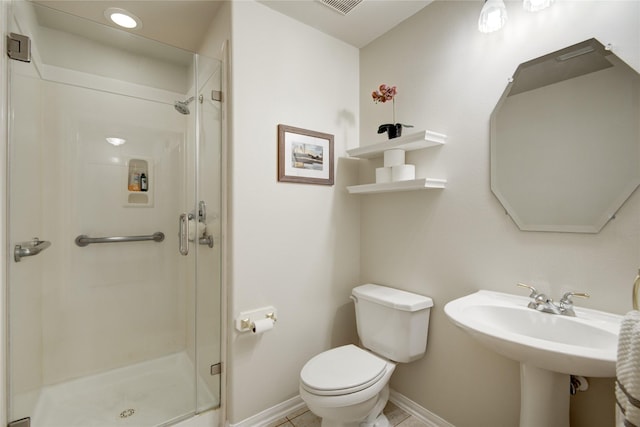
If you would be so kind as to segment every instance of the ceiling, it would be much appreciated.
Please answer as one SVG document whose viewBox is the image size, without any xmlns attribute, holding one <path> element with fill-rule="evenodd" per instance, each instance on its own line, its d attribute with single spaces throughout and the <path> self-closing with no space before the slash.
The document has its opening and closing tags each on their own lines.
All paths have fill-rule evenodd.
<svg viewBox="0 0 640 427">
<path fill-rule="evenodd" d="M 73 1 L 62 0 L 33 0 L 37 3 L 100 23 L 113 26 L 104 18 L 104 11 L 109 7 L 123 8 L 138 16 L 143 22 L 142 28 L 130 31 L 142 36 L 194 52 L 198 50 L 211 22 L 222 4 L 223 0 L 80 0 Z M 433 0 L 364 0 L 345 16 L 315 0 L 256 0 L 270 8 L 308 25 L 358 48 L 362 47 L 391 29 L 429 4 Z"/>
<path fill-rule="evenodd" d="M 269 7 L 356 47 L 363 47 L 419 11 L 432 2 L 432 0 L 364 0 L 344 16 L 316 0 L 256 0 Z"/>
<path fill-rule="evenodd" d="M 142 28 L 134 30 L 124 30 L 173 46 L 195 52 L 199 49 L 201 42 L 206 34 L 211 22 L 222 4 L 220 0 L 174 0 L 170 1 L 158 0 L 43 0 L 32 0 L 37 3 L 96 22 L 114 27 L 120 28 L 106 19 L 104 15 L 105 10 L 110 7 L 122 8 L 134 14 L 142 20 Z"/>
</svg>

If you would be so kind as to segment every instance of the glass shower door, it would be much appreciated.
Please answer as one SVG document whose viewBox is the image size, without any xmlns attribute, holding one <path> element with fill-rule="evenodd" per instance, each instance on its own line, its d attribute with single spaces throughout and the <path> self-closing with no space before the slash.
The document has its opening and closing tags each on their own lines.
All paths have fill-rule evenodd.
<svg viewBox="0 0 640 427">
<path fill-rule="evenodd" d="M 221 61 L 197 55 L 198 94 L 198 109 L 197 166 L 196 183 L 198 198 L 198 211 L 204 227 L 198 237 L 197 251 L 195 313 L 196 331 L 196 375 L 199 381 L 197 408 L 200 412 L 220 405 L 221 377 L 221 353 L 222 331 L 221 323 L 222 243 L 221 239 L 222 207 L 222 122 L 223 118 L 222 101 L 222 66 Z"/>
<path fill-rule="evenodd" d="M 220 142 L 220 125 L 207 114 L 199 93 L 220 78 L 218 61 L 211 61 L 205 85 L 198 63 L 209 62 L 190 53 L 135 37 L 27 2 L 16 2 L 13 32 L 31 33 L 35 56 L 31 63 L 10 61 L 9 222 L 8 236 L 11 253 L 16 249 L 16 258 L 8 260 L 9 284 L 9 420 L 28 418 L 35 427 L 136 426 L 163 426 L 219 405 L 219 375 L 212 375 L 219 360 L 220 285 L 219 204 L 220 180 L 212 176 L 202 179 L 201 154 L 215 158 Z M 60 55 L 56 47 L 88 47 L 82 61 Z M 119 47 L 105 42 L 124 38 L 127 42 Z M 189 231 L 178 223 L 182 214 L 188 219 Z M 186 111 L 175 104 L 177 100 L 186 104 Z M 138 41 L 143 45 L 136 51 L 131 50 Z M 82 27 L 92 27 L 85 35 Z"/>
</svg>

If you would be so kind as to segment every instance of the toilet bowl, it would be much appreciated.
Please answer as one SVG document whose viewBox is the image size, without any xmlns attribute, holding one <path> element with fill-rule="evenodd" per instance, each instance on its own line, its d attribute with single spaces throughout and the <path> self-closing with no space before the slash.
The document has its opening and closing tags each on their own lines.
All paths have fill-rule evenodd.
<svg viewBox="0 0 640 427">
<path fill-rule="evenodd" d="M 355 304 L 357 330 L 364 349 L 354 345 L 346 345 L 325 351 L 310 359 L 301 370 L 299 392 L 309 409 L 322 419 L 321 427 L 390 427 L 389 423 L 382 412 L 389 398 L 389 381 L 397 363 L 408 363 L 423 357 L 426 347 L 430 308 L 434 305 L 431 298 L 379 285 L 365 284 L 353 289 L 351 298 Z"/>
<path fill-rule="evenodd" d="M 389 394 L 388 383 L 396 365 L 354 345 L 347 345 L 329 350 L 314 357 L 303 368 L 300 375 L 300 395 L 310 410 L 322 419 L 321 427 L 352 427 L 363 426 L 388 427 L 389 423 L 384 416 L 379 417 L 387 402 Z"/>
</svg>

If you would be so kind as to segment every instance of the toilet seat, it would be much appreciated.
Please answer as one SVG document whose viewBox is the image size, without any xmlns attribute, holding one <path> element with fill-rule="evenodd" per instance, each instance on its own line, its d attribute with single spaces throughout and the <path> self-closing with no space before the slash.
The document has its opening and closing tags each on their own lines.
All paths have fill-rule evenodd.
<svg viewBox="0 0 640 427">
<path fill-rule="evenodd" d="M 310 393 L 323 396 L 336 396 L 354 393 L 370 387 L 385 377 L 390 365 L 392 369 L 396 366 L 373 354 L 354 345 L 345 345 L 321 353 L 314 357 L 306 363 L 300 374 L 301 385 Z"/>
</svg>

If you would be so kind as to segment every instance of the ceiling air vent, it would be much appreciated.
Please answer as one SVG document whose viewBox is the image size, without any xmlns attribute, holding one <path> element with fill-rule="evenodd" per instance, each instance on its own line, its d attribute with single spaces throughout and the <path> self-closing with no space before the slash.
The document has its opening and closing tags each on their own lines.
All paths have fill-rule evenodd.
<svg viewBox="0 0 640 427">
<path fill-rule="evenodd" d="M 359 4 L 363 1 L 361 0 L 318 0 L 323 4 L 336 11 L 344 15 L 348 14 L 351 11 Z"/>
</svg>

